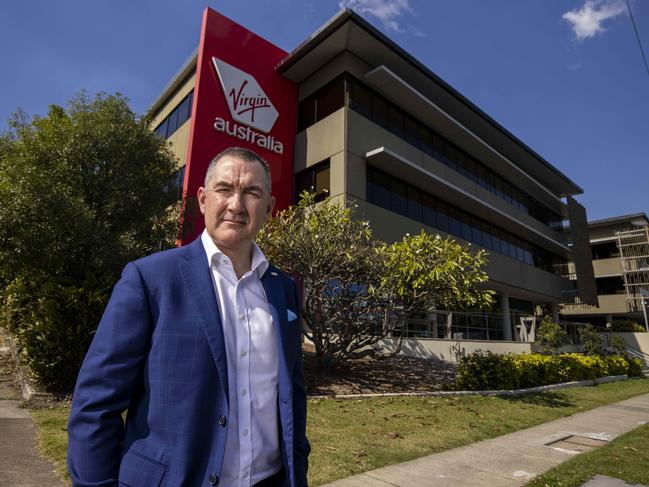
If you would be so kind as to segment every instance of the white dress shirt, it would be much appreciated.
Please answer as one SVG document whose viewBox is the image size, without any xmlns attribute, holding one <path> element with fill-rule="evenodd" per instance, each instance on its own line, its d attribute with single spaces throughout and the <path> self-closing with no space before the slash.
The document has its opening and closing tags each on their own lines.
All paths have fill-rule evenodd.
<svg viewBox="0 0 649 487">
<path fill-rule="evenodd" d="M 259 247 L 253 243 L 251 269 L 238 279 L 229 258 L 218 249 L 205 230 L 201 237 L 211 271 L 223 329 L 227 358 L 227 371 L 229 386 L 229 411 L 225 452 L 219 485 L 225 487 L 249 487 L 281 470 L 282 462 L 279 441 L 278 402 L 278 371 L 279 363 L 274 325 L 269 309 L 267 297 L 260 280 L 269 264 Z"/>
</svg>

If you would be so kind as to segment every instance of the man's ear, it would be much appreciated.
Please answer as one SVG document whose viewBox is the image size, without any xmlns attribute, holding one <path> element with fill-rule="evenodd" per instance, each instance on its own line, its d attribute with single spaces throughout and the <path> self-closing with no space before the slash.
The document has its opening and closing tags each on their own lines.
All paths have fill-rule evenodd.
<svg viewBox="0 0 649 487">
<path fill-rule="evenodd" d="M 276 202 L 276 198 L 273 196 L 271 196 L 267 208 L 267 216 L 270 217 L 275 206 Z"/>
<path fill-rule="evenodd" d="M 199 187 L 198 191 L 197 192 L 197 197 L 201 214 L 205 214 L 204 208 L 205 208 L 206 191 L 204 187 Z"/>
</svg>

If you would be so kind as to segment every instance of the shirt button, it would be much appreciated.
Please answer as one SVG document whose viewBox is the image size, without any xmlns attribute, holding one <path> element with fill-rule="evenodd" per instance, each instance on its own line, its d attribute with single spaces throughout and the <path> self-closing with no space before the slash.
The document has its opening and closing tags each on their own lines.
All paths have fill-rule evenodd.
<svg viewBox="0 0 649 487">
<path fill-rule="evenodd" d="M 219 477 L 213 473 L 211 473 L 208 478 L 208 480 L 209 484 L 213 486 L 218 484 L 219 480 Z"/>
<path fill-rule="evenodd" d="M 243 436 L 247 436 L 249 432 L 249 430 L 248 429 L 244 429 L 242 432 Z"/>
<path fill-rule="evenodd" d="M 241 314 L 239 315 L 239 319 L 243 321 L 244 319 L 245 321 L 245 315 Z"/>
<path fill-rule="evenodd" d="M 247 351 L 246 350 L 242 350 L 240 356 L 242 357 L 246 357 L 247 353 Z"/>
<path fill-rule="evenodd" d="M 244 387 L 241 391 L 242 396 L 245 396 L 247 393 L 247 391 Z"/>
<path fill-rule="evenodd" d="M 218 420 L 219 425 L 223 427 L 225 427 L 227 420 L 225 416 L 223 415 L 221 415 Z"/>
</svg>

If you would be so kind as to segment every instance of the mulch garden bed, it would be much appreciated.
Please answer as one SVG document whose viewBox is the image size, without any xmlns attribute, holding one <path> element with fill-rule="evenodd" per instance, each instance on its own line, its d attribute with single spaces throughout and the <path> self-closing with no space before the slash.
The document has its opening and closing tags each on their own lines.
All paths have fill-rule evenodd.
<svg viewBox="0 0 649 487">
<path fill-rule="evenodd" d="M 305 382 L 308 395 L 342 395 L 353 394 L 386 393 L 424 392 L 448 389 L 453 383 L 457 368 L 456 364 L 434 359 L 423 359 L 403 356 L 399 356 L 378 360 L 367 357 L 354 361 L 329 373 L 323 374 L 318 372 L 316 356 L 313 347 L 305 344 L 303 348 L 304 352 L 304 368 Z"/>
</svg>

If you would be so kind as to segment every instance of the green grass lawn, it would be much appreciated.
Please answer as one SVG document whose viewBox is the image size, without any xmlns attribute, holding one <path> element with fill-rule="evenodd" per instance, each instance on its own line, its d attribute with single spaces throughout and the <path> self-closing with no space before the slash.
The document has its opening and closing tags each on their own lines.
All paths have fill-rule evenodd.
<svg viewBox="0 0 649 487">
<path fill-rule="evenodd" d="M 359 399 L 355 400 L 309 399 L 308 435 L 313 447 L 310 462 L 310 484 L 318 485 L 368 470 L 468 444 L 546 422 L 605 404 L 618 401 L 649 392 L 649 379 L 636 379 L 630 381 L 605 384 L 594 387 L 579 387 L 514 398 L 469 396 L 452 398 L 430 397 L 400 397 Z M 62 471 L 65 467 L 66 420 L 69 409 L 67 405 L 49 409 L 34 409 L 32 413 L 39 430 L 41 451 L 56 462 Z"/>
<path fill-rule="evenodd" d="M 581 454 L 538 477 L 526 485 L 526 487 L 578 487 L 597 474 L 605 475 L 623 480 L 633 484 L 649 485 L 649 425 L 645 425 L 619 437 L 607 445 L 591 452 Z"/>
</svg>

